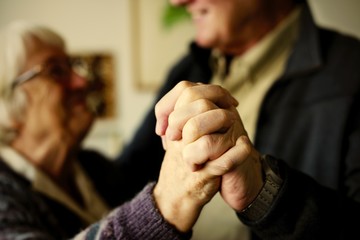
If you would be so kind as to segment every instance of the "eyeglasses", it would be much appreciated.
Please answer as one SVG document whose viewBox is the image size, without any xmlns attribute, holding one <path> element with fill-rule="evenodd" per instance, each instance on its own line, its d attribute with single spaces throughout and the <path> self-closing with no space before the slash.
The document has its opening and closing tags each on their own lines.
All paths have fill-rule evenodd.
<svg viewBox="0 0 360 240">
<path fill-rule="evenodd" d="M 48 76 L 57 81 L 63 83 L 67 81 L 71 78 L 73 72 L 85 78 L 88 73 L 88 69 L 83 63 L 79 62 L 61 61 L 63 62 L 57 61 L 49 61 L 48 63 L 42 64 L 37 65 L 22 74 L 16 78 L 14 80 L 11 87 L 12 91 L 17 86 L 24 83 L 29 80 L 34 78 L 41 74 Z"/>
</svg>

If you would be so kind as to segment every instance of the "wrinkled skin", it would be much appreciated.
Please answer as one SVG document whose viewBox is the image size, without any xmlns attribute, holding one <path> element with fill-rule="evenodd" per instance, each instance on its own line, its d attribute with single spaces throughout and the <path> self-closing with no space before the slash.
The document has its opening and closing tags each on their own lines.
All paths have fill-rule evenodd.
<svg viewBox="0 0 360 240">
<path fill-rule="evenodd" d="M 154 190 L 155 199 L 161 212 L 166 219 L 182 231 L 189 231 L 197 219 L 203 206 L 220 190 L 225 201 L 238 212 L 244 209 L 256 196 L 260 190 L 263 183 L 259 161 L 259 153 L 254 149 L 248 138 L 236 109 L 237 102 L 226 90 L 218 86 L 212 85 L 196 84 L 185 81 L 181 82 L 158 102 L 155 109 L 157 120 L 156 133 L 162 137 L 164 148 L 166 152 L 158 182 Z"/>
</svg>

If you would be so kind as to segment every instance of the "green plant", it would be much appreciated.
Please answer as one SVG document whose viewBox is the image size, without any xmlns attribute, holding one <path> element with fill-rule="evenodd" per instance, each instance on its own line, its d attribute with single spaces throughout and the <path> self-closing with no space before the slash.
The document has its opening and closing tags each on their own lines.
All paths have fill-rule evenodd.
<svg viewBox="0 0 360 240">
<path fill-rule="evenodd" d="M 166 0 L 166 2 L 164 6 L 164 9 L 162 17 L 162 25 L 167 29 L 173 28 L 173 27 L 181 22 L 185 21 L 190 20 L 190 16 L 189 14 L 184 7 L 180 6 L 174 6 L 170 4 L 168 0 Z"/>
</svg>

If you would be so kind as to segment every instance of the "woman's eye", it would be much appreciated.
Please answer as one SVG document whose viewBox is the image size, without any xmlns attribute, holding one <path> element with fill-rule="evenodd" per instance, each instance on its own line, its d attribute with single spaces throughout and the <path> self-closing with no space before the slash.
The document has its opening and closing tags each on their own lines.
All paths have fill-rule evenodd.
<svg viewBox="0 0 360 240">
<path fill-rule="evenodd" d="M 69 68 L 64 66 L 56 65 L 55 65 L 51 67 L 49 72 L 51 76 L 58 79 L 62 79 L 68 77 L 70 72 Z"/>
</svg>

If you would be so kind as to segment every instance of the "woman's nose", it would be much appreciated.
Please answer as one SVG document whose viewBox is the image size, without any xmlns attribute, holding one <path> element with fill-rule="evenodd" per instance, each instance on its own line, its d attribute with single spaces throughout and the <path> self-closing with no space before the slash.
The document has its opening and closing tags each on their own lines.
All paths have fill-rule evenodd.
<svg viewBox="0 0 360 240">
<path fill-rule="evenodd" d="M 72 89 L 78 89 L 87 88 L 88 86 L 88 81 L 86 77 L 84 76 L 82 76 L 77 73 L 73 71 L 72 70 L 71 79 L 69 82 L 69 86 L 68 87 Z"/>
</svg>

